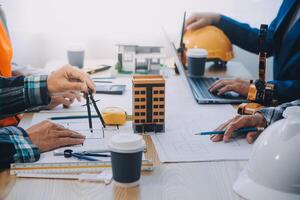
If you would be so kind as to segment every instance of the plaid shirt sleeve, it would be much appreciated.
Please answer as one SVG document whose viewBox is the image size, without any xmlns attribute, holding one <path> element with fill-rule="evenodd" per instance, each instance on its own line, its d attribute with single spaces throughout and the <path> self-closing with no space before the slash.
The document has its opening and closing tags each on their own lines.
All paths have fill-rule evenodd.
<svg viewBox="0 0 300 200">
<path fill-rule="evenodd" d="M 40 153 L 38 148 L 33 144 L 25 130 L 19 127 L 9 126 L 8 127 L 2 128 L 0 130 L 0 168 L 8 168 L 10 163 L 21 162 L 32 162 L 37 161 L 40 157 Z"/>
<path fill-rule="evenodd" d="M 267 123 L 267 126 L 283 118 L 283 113 L 287 107 L 296 106 L 300 106 L 300 99 L 298 100 L 297 100 L 287 103 L 281 105 L 276 107 L 272 107 L 264 108 L 259 111 L 258 112 L 262 114 L 265 118 Z"/>
<path fill-rule="evenodd" d="M 14 78 L 0 78 L 0 118 L 5 118 L 5 117 L 17 114 L 31 108 L 44 105 L 48 105 L 50 103 L 50 99 L 47 93 L 47 75 L 42 75 L 40 76 L 30 76 L 26 77 L 22 76 Z"/>
</svg>

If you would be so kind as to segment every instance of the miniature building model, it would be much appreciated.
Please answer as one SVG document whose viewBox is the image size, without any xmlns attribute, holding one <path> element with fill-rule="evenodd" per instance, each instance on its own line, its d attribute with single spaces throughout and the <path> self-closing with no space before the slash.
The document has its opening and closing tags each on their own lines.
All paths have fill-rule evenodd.
<svg viewBox="0 0 300 200">
<path fill-rule="evenodd" d="M 133 76 L 133 89 L 132 87 L 133 94 L 133 128 L 135 133 L 154 132 L 164 132 L 165 126 L 165 81 L 163 77 L 159 75 L 155 76 L 147 75 L 149 76 Z"/>
<path fill-rule="evenodd" d="M 118 45 L 118 57 L 119 71 L 122 72 L 143 73 L 155 74 L 159 74 L 159 71 L 162 63 L 161 62 L 164 57 L 161 52 L 162 47 L 148 46 L 126 45 Z"/>
</svg>

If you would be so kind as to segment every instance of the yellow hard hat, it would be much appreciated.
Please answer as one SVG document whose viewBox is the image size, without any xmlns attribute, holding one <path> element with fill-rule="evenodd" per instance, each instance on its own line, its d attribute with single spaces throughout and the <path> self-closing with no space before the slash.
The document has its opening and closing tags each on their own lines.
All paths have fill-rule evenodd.
<svg viewBox="0 0 300 200">
<path fill-rule="evenodd" d="M 185 48 L 189 49 L 192 48 L 202 48 L 207 50 L 208 54 L 208 60 L 216 60 L 218 59 L 222 61 L 226 62 L 230 60 L 234 57 L 233 52 L 232 44 L 228 38 L 224 33 L 223 31 L 214 26 L 206 26 L 206 27 L 192 31 L 187 31 L 184 35 L 183 41 L 185 45 Z"/>
</svg>

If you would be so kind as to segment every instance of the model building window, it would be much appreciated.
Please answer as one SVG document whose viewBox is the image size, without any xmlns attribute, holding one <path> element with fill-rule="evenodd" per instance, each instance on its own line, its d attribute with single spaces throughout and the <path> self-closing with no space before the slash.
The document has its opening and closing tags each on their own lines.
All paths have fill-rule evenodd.
<svg viewBox="0 0 300 200">
<path fill-rule="evenodd" d="M 151 60 L 151 64 L 160 64 L 160 59 L 156 58 L 152 58 Z"/>
<path fill-rule="evenodd" d="M 145 123 L 145 120 L 141 120 L 141 123 Z"/>
<path fill-rule="evenodd" d="M 158 115 L 158 112 L 154 112 L 154 115 Z"/>
<path fill-rule="evenodd" d="M 158 91 L 156 90 L 155 89 L 154 94 L 158 94 Z"/>
<path fill-rule="evenodd" d="M 164 122 L 164 119 L 160 119 L 159 122 Z"/>
<path fill-rule="evenodd" d="M 158 98 L 154 98 L 154 101 L 158 101 Z"/>
<path fill-rule="evenodd" d="M 145 98 L 141 98 L 141 101 L 144 102 L 147 100 Z"/>
<path fill-rule="evenodd" d="M 137 105 L 136 104 L 135 109 L 139 109 L 140 107 L 141 106 Z"/>
<path fill-rule="evenodd" d="M 145 116 L 145 113 L 143 112 L 139 113 L 142 115 L 140 116 Z"/>
<path fill-rule="evenodd" d="M 127 62 L 132 62 L 133 61 L 133 57 L 132 53 L 124 53 L 124 61 Z"/>
<path fill-rule="evenodd" d="M 141 93 L 139 91 L 135 91 L 136 96 L 137 95 Z"/>
<path fill-rule="evenodd" d="M 145 105 L 141 105 L 141 109 L 145 109 Z"/>
<path fill-rule="evenodd" d="M 140 116 L 140 113 L 138 112 L 134 114 L 136 115 L 134 116 Z"/>
<path fill-rule="evenodd" d="M 160 115 L 164 115 L 164 112 L 159 112 Z"/>
<path fill-rule="evenodd" d="M 160 92 L 160 94 L 164 94 L 164 90 L 160 90 L 159 94 Z"/>
<path fill-rule="evenodd" d="M 140 66 L 146 66 L 147 64 L 147 59 L 139 58 L 137 59 L 136 60 L 137 64 Z"/>
<path fill-rule="evenodd" d="M 141 94 L 145 94 L 145 91 L 141 91 Z"/>
<path fill-rule="evenodd" d="M 161 98 L 158 100 L 163 101 L 164 101 L 164 98 Z"/>
<path fill-rule="evenodd" d="M 137 119 L 136 118 L 135 123 L 139 123 L 141 122 Z"/>
<path fill-rule="evenodd" d="M 135 98 L 135 102 L 139 102 L 141 100 L 139 98 Z"/>
<path fill-rule="evenodd" d="M 154 122 L 158 122 L 158 119 L 154 119 Z"/>
<path fill-rule="evenodd" d="M 158 108 L 158 105 L 154 105 L 154 108 Z"/>
<path fill-rule="evenodd" d="M 160 105 L 159 108 L 164 108 L 164 105 Z"/>
</svg>

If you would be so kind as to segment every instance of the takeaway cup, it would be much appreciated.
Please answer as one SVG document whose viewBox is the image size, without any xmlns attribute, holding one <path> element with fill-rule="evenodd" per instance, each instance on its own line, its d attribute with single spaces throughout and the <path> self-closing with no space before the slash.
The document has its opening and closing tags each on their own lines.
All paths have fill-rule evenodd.
<svg viewBox="0 0 300 200">
<path fill-rule="evenodd" d="M 137 186 L 141 174 L 142 156 L 145 146 L 145 142 L 141 136 L 131 133 L 129 134 L 118 134 L 113 136 L 108 142 L 108 146 L 111 152 L 111 157 L 113 177 L 114 183 L 122 187 L 132 187 Z"/>
<path fill-rule="evenodd" d="M 206 60 L 208 55 L 207 51 L 204 49 L 196 48 L 192 48 L 194 49 L 188 49 L 187 54 L 188 68 L 188 72 L 189 76 L 194 77 L 204 76 L 205 66 Z"/>
<path fill-rule="evenodd" d="M 79 68 L 83 68 L 84 64 L 85 51 L 84 46 L 85 45 L 79 44 L 72 44 L 74 45 L 70 45 L 67 50 L 68 63 L 73 66 L 77 66 Z"/>
</svg>

